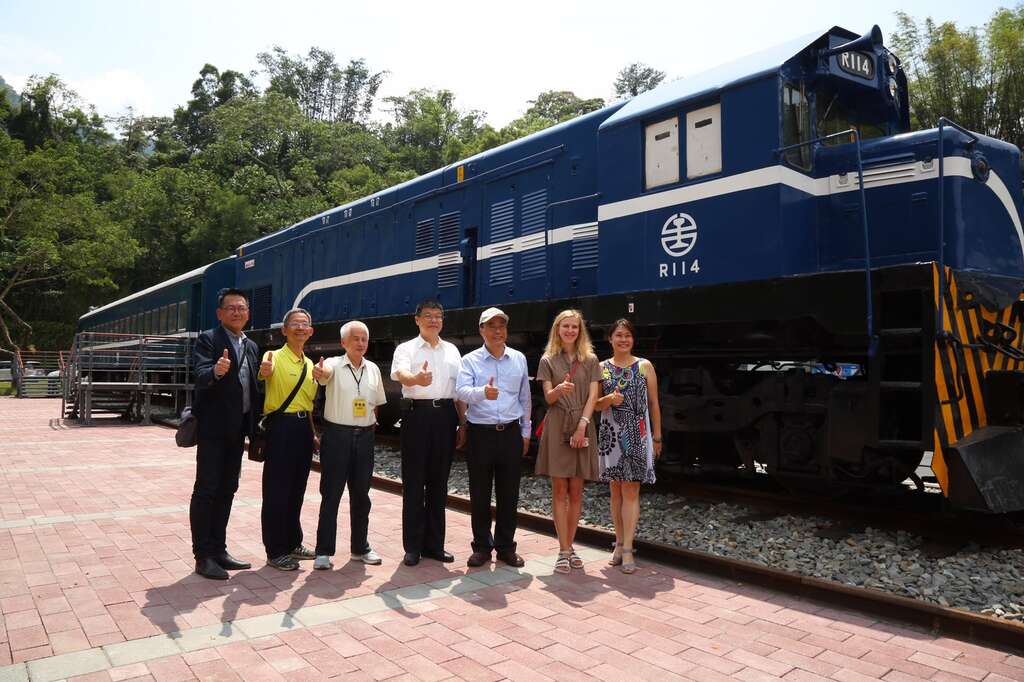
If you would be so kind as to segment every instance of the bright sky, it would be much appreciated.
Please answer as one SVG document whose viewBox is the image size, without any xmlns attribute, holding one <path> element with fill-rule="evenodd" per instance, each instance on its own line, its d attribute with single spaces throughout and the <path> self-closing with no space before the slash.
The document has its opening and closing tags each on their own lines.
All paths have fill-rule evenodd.
<svg viewBox="0 0 1024 682">
<path fill-rule="evenodd" d="M 169 115 L 189 98 L 191 85 L 204 63 L 247 73 L 258 68 L 256 55 L 277 45 L 304 56 L 312 45 L 334 52 L 340 64 L 362 56 L 373 70 L 388 70 L 380 95 L 403 94 L 414 88 L 452 89 L 459 107 L 487 111 L 489 122 L 497 128 L 523 113 L 529 100 L 547 89 L 571 90 L 581 97 L 612 97 L 612 82 L 622 66 L 639 60 L 666 72 L 672 80 L 835 24 L 862 34 L 877 22 L 887 38 L 896 26 L 895 11 L 901 9 L 915 18 L 957 22 L 959 27 L 982 26 L 1002 3 L 991 0 L 905 0 L 897 7 L 889 0 L 841 0 L 810 2 L 714 0 L 710 2 L 661 1 L 547 0 L 413 2 L 404 0 L 350 2 L 177 0 L 173 2 L 118 0 L 0 0 L 0 76 L 18 90 L 30 75 L 56 73 L 103 115 L 118 115 L 131 105 L 140 114 Z"/>
</svg>

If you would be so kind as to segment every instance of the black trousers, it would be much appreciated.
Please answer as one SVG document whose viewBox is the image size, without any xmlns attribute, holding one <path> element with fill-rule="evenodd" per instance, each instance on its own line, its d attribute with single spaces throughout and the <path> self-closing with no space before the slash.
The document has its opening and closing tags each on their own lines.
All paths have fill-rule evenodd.
<svg viewBox="0 0 1024 682">
<path fill-rule="evenodd" d="M 300 520 L 300 515 L 312 459 L 313 440 L 312 429 L 307 416 L 301 419 L 292 415 L 279 415 L 274 417 L 268 433 L 263 466 L 262 487 L 263 501 L 261 515 L 263 542 L 268 558 L 272 559 L 289 553 L 302 543 L 303 535 Z"/>
<path fill-rule="evenodd" d="M 471 504 L 472 547 L 474 552 L 514 552 L 516 548 L 514 537 L 516 529 L 523 442 L 518 423 L 512 423 L 500 431 L 491 426 L 469 424 L 468 437 L 469 452 L 467 458 Z M 495 519 L 493 537 L 491 531 L 491 513 L 492 481 L 495 495 Z"/>
<path fill-rule="evenodd" d="M 336 553 L 337 515 L 345 487 L 349 489 L 350 533 L 350 550 L 352 554 L 361 555 L 369 551 L 368 536 L 368 520 L 371 504 L 369 495 L 370 483 L 373 471 L 375 434 L 372 426 L 357 428 L 325 424 L 320 446 L 320 486 L 321 502 L 317 532 L 316 554 L 332 556 Z"/>
<path fill-rule="evenodd" d="M 403 411 L 401 431 L 403 498 L 403 550 L 408 553 L 440 552 L 444 549 L 445 529 L 445 507 L 448 490 L 448 481 L 454 450 L 458 418 L 454 405 L 450 400 L 437 407 L 416 405 Z"/>
<path fill-rule="evenodd" d="M 196 460 L 196 477 L 190 503 L 189 517 L 192 537 L 193 553 L 197 560 L 220 555 L 226 552 L 226 532 L 234 495 L 238 488 L 244 438 L 241 433 L 233 437 L 214 439 L 199 439 Z"/>
</svg>

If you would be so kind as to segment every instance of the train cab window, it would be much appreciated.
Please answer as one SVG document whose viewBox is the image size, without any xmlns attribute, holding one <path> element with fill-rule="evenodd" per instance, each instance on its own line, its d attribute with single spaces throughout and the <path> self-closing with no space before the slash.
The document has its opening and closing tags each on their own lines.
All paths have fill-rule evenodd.
<svg viewBox="0 0 1024 682">
<path fill-rule="evenodd" d="M 719 103 L 686 113 L 686 156 L 687 178 L 692 179 L 721 172 L 722 167 L 721 114 L 721 104 Z"/>
<path fill-rule="evenodd" d="M 807 142 L 811 139 L 810 134 L 810 110 L 803 83 L 798 86 L 787 83 L 783 88 L 782 116 L 783 120 L 783 147 Z M 791 165 L 804 170 L 810 170 L 812 165 L 812 152 L 811 145 L 805 145 L 785 151 L 785 160 Z"/>
<path fill-rule="evenodd" d="M 659 186 L 678 182 L 680 175 L 678 117 L 668 119 L 647 125 L 645 131 L 645 189 L 649 190 Z"/>
<path fill-rule="evenodd" d="M 860 96 L 826 82 L 816 90 L 817 134 L 821 137 L 849 130 L 853 128 L 857 129 L 862 140 L 880 137 L 887 135 L 887 118 L 890 114 L 883 102 Z M 828 145 L 838 145 L 853 142 L 852 137 L 839 136 L 824 142 Z"/>
</svg>

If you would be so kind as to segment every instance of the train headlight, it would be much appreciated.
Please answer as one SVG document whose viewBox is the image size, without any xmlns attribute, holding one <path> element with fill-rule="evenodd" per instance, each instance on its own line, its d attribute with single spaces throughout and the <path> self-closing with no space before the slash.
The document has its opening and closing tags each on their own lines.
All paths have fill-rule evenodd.
<svg viewBox="0 0 1024 682">
<path fill-rule="evenodd" d="M 895 75 L 897 70 L 898 66 L 897 60 L 893 54 L 889 54 L 887 61 L 888 70 L 890 75 Z"/>
<path fill-rule="evenodd" d="M 897 83 L 894 78 L 888 78 L 888 87 L 889 93 L 893 99 L 898 99 L 899 88 Z"/>
</svg>

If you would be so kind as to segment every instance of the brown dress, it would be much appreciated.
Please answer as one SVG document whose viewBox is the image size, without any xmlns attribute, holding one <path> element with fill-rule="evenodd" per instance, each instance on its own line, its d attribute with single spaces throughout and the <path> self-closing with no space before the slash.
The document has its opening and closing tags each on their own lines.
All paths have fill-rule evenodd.
<svg viewBox="0 0 1024 682">
<path fill-rule="evenodd" d="M 553 386 L 561 383 L 567 373 L 572 373 L 572 381 L 575 385 L 575 390 L 571 395 L 559 397 L 558 402 L 548 408 L 539 445 L 539 453 L 536 464 L 535 474 L 561 478 L 571 478 L 575 477 L 596 481 L 600 475 L 597 456 L 597 438 L 593 422 L 587 425 L 586 434 L 589 439 L 589 447 L 576 449 L 568 445 L 568 436 L 575 432 L 583 409 L 589 396 L 591 383 L 601 381 L 601 369 L 596 356 L 576 365 L 575 371 L 571 371 L 572 363 L 564 353 L 554 357 L 542 356 L 537 373 L 537 379 L 550 381 Z"/>
</svg>

